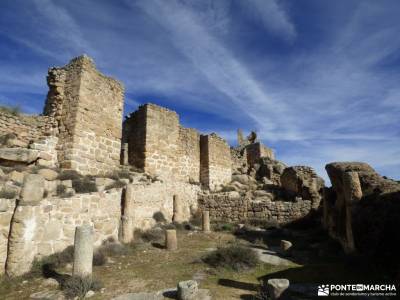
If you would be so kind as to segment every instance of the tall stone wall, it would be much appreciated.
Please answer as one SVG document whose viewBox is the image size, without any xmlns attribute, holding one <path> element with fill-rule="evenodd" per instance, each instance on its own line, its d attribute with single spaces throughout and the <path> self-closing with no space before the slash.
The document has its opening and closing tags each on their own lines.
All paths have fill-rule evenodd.
<svg viewBox="0 0 400 300">
<path fill-rule="evenodd" d="M 63 250 L 74 242 L 75 227 L 86 223 L 93 224 L 95 236 L 95 246 L 99 246 L 103 241 L 110 237 L 118 240 L 118 232 L 121 215 L 121 189 L 103 193 L 80 194 L 69 198 L 53 198 L 45 199 L 35 205 L 18 205 L 14 213 L 13 204 L 9 203 L 6 211 L 0 212 L 1 230 L 2 236 L 10 232 L 8 244 L 8 254 L 0 257 L 7 257 L 6 270 L 7 274 L 13 276 L 21 275 L 29 270 L 34 259 L 49 255 Z M 6 239 L 0 239 L 0 252 L 7 248 Z"/>
<path fill-rule="evenodd" d="M 120 157 L 122 126 L 123 96 L 123 87 L 121 83 L 100 73 L 96 68 L 92 60 L 85 55 L 74 59 L 65 67 L 49 69 L 48 80 L 49 90 L 45 106 L 44 113 L 56 120 L 59 140 L 58 149 L 58 158 L 61 167 L 76 170 L 83 174 L 100 174 L 108 172 L 120 164 Z"/>
<path fill-rule="evenodd" d="M 186 183 L 184 182 L 164 182 L 158 181 L 151 184 L 138 184 L 129 186 L 130 192 L 126 193 L 132 197 L 129 202 L 133 206 L 129 210 L 133 212 L 133 224 L 134 228 L 143 229 L 149 228 L 155 224 L 155 221 L 153 217 L 155 213 L 160 212 L 163 214 L 166 220 L 172 221 L 173 211 L 173 199 L 174 195 L 178 196 L 183 204 L 182 215 L 183 220 L 189 220 L 191 211 L 197 209 L 197 196 L 200 191 L 200 186 Z"/>
<path fill-rule="evenodd" d="M 16 115 L 11 114 L 6 112 L 0 111 L 0 136 L 11 134 L 16 137 L 13 140 L 13 145 L 7 145 L 10 146 L 23 147 L 27 147 L 30 142 L 34 142 L 39 140 L 51 134 L 52 132 L 52 122 L 51 118 L 44 116 Z"/>
<path fill-rule="evenodd" d="M 202 210 L 206 210 L 210 211 L 210 218 L 215 221 L 232 222 L 243 222 L 249 219 L 257 219 L 265 221 L 276 222 L 280 224 L 286 224 L 300 219 L 308 215 L 312 209 L 312 204 L 310 200 L 303 200 L 294 202 L 284 201 L 272 201 L 268 199 L 261 201 L 257 200 L 255 201 L 242 195 L 237 192 L 227 192 L 223 193 L 201 194 L 199 196 L 199 208 Z"/>
<path fill-rule="evenodd" d="M 258 142 L 246 145 L 245 150 L 246 148 L 247 161 L 250 166 L 254 166 L 253 165 L 258 162 L 261 157 L 266 157 L 271 159 L 275 159 L 274 154 L 272 150 L 261 143 L 259 142 Z"/>
<path fill-rule="evenodd" d="M 189 128 L 180 127 L 179 136 L 179 142 L 178 155 L 180 163 L 179 176 L 184 179 L 188 178 L 190 182 L 200 182 L 200 135 L 195 129 Z"/>
<path fill-rule="evenodd" d="M 215 189 L 220 185 L 228 183 L 231 181 L 232 173 L 232 165 L 230 148 L 227 142 L 213 133 L 209 135 L 202 135 L 200 138 L 200 166 L 201 164 L 200 175 L 201 183 L 205 186 L 213 190 Z"/>
<path fill-rule="evenodd" d="M 146 172 L 166 178 L 187 182 L 191 180 L 197 182 L 199 181 L 200 158 L 200 149 L 199 134 L 196 130 L 180 126 L 179 121 L 179 117 L 176 112 L 167 109 L 153 104 L 147 104 L 139 107 L 138 111 L 132 113 L 124 123 L 124 142 L 128 142 L 129 163 L 141 169 Z"/>
</svg>

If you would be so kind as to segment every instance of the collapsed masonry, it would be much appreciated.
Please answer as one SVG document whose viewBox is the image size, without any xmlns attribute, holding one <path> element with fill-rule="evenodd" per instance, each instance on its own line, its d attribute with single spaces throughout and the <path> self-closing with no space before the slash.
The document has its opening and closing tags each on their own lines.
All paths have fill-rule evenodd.
<svg viewBox="0 0 400 300">
<path fill-rule="evenodd" d="M 185 221 L 198 210 L 208 210 L 213 221 L 238 222 L 254 219 L 283 224 L 294 222 L 318 212 L 324 202 L 324 223 L 331 235 L 341 240 L 350 241 L 342 228 L 349 222 L 347 210 L 342 198 L 338 197 L 335 205 L 321 178 L 311 168 L 302 166 L 289 167 L 275 159 L 273 151 L 258 141 L 255 132 L 246 140 L 238 131 L 238 147 L 230 147 L 227 142 L 215 134 L 203 135 L 194 129 L 182 127 L 176 112 L 153 104 L 142 105 L 123 121 L 124 88 L 120 82 L 99 73 L 90 57 L 82 56 L 74 59 L 64 67 L 50 69 L 48 76 L 49 89 L 43 116 L 16 116 L 0 111 L 0 273 L 6 271 L 9 276 L 17 276 L 28 271 L 34 259 L 58 252 L 73 244 L 75 227 L 89 222 L 95 229 L 95 245 L 99 246 L 104 240 L 111 238 L 130 241 L 135 228 L 145 229 L 155 225 L 154 215 L 159 212 L 169 221 L 173 220 L 174 198 L 180 201 L 180 220 Z M 65 170 L 75 171 L 73 178 L 65 178 Z M 333 189 L 340 189 L 340 182 L 332 179 Z"/>
</svg>

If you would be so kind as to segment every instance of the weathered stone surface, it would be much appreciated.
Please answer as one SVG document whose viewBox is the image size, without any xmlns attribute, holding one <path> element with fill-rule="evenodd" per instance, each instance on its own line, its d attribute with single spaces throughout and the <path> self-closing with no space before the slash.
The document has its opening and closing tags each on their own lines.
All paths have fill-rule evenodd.
<svg viewBox="0 0 400 300">
<path fill-rule="evenodd" d="M 281 240 L 280 245 L 281 246 L 281 250 L 285 252 L 289 250 L 292 246 L 292 243 L 289 241 L 285 240 Z"/>
<path fill-rule="evenodd" d="M 33 162 L 38 158 L 39 154 L 39 152 L 35 150 L 20 148 L 1 148 L 0 151 L 0 163 L 23 163 L 28 164 Z"/>
<path fill-rule="evenodd" d="M 23 186 L 20 193 L 21 205 L 35 204 L 36 203 L 43 199 L 44 189 L 45 184 L 44 179 L 41 175 L 37 174 L 27 174 L 24 178 Z"/>
<path fill-rule="evenodd" d="M 91 277 L 92 275 L 93 248 L 93 228 L 89 225 L 84 225 L 76 228 L 74 246 L 74 255 L 73 272 L 73 276 L 83 277 Z"/>
<path fill-rule="evenodd" d="M 269 279 L 267 282 L 267 287 L 268 293 L 271 299 L 273 300 L 277 299 L 281 299 L 284 294 L 285 291 L 289 288 L 289 284 L 290 284 L 288 279 Z"/>
<path fill-rule="evenodd" d="M 131 293 L 123 295 L 121 295 L 112 299 L 113 300 L 161 300 L 165 299 L 162 292 L 158 292 L 150 293 L 140 292 L 142 293 Z"/>
<path fill-rule="evenodd" d="M 179 300 L 197 300 L 196 296 L 198 292 L 198 285 L 196 281 L 192 280 L 187 280 L 189 281 L 183 281 L 178 283 L 177 288 L 177 296 Z"/>
<path fill-rule="evenodd" d="M 45 179 L 51 181 L 57 179 L 58 175 L 59 174 L 55 171 L 51 169 L 40 169 L 37 173 L 43 177 Z"/>
<path fill-rule="evenodd" d="M 372 254 L 380 250 L 389 252 L 396 249 L 382 242 L 386 240 L 388 235 L 392 236 L 389 229 L 399 223 L 398 217 L 399 211 L 397 202 L 400 197 L 400 184 L 393 180 L 387 179 L 377 174 L 373 168 L 366 163 L 356 162 L 335 162 L 326 165 L 326 169 L 332 184 L 332 188 L 326 189 L 325 192 L 323 210 L 323 224 L 331 236 L 336 239 L 341 243 L 344 250 L 348 253 L 357 251 Z"/>
<path fill-rule="evenodd" d="M 185 218 L 184 219 L 183 209 L 183 205 L 182 201 L 179 197 L 179 195 L 174 195 L 173 198 L 173 221 L 179 223 L 183 222 Z"/>
<path fill-rule="evenodd" d="M 178 249 L 178 245 L 176 231 L 175 229 L 167 229 L 165 232 L 165 246 L 167 250 L 173 251 Z"/>
<path fill-rule="evenodd" d="M 16 171 L 16 170 L 13 171 L 8 174 L 8 177 L 9 179 L 18 183 L 23 183 L 24 177 L 24 173 Z"/>
<path fill-rule="evenodd" d="M 210 230 L 210 216 L 209 211 L 203 211 L 202 216 L 202 230 L 205 232 L 209 232 Z"/>
<path fill-rule="evenodd" d="M 53 278 L 48 278 L 44 280 L 43 283 L 44 286 L 53 287 L 58 287 L 59 285 L 58 281 Z"/>
</svg>

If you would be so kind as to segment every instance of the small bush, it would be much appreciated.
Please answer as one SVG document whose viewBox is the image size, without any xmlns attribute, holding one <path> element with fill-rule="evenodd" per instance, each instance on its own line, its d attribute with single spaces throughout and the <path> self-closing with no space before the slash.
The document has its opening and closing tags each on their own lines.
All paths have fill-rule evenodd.
<svg viewBox="0 0 400 300">
<path fill-rule="evenodd" d="M 139 237 L 145 242 L 160 242 L 164 240 L 164 232 L 162 229 L 158 228 L 153 228 L 145 231 L 139 230 L 135 230 L 134 235 L 135 233 L 135 237 Z"/>
<path fill-rule="evenodd" d="M 103 252 L 99 251 L 96 251 L 93 256 L 93 265 L 96 266 L 101 266 L 105 264 L 106 262 L 106 257 Z"/>
<path fill-rule="evenodd" d="M 0 144 L 3 145 L 7 145 L 9 140 L 15 139 L 17 137 L 16 135 L 12 133 L 10 133 L 0 136 Z"/>
<path fill-rule="evenodd" d="M 127 185 L 122 181 L 118 180 L 110 184 L 105 187 L 105 190 L 108 190 L 116 188 L 123 188 Z"/>
<path fill-rule="evenodd" d="M 197 210 L 193 215 L 192 213 L 191 219 L 190 217 L 189 223 L 195 226 L 202 226 L 202 212 L 199 210 Z"/>
<path fill-rule="evenodd" d="M 233 232 L 235 227 L 234 226 L 233 224 L 229 223 L 216 223 L 212 224 L 213 231 L 222 231 Z"/>
<path fill-rule="evenodd" d="M 167 221 L 164 215 L 161 211 L 157 211 L 159 212 L 155 212 L 153 215 L 153 219 L 158 223 L 165 223 Z"/>
<path fill-rule="evenodd" d="M 21 114 L 21 110 L 20 106 L 5 106 L 1 105 L 0 107 L 0 111 L 4 113 L 13 114 L 11 115 L 17 116 Z"/>
<path fill-rule="evenodd" d="M 67 187 L 65 185 L 59 184 L 56 189 L 57 195 L 58 196 L 61 198 L 68 198 L 73 196 L 74 195 L 73 192 L 67 192 Z"/>
<path fill-rule="evenodd" d="M 45 257 L 39 260 L 35 259 L 32 266 L 31 271 L 32 274 L 42 274 L 44 269 L 44 266 L 48 266 L 54 269 L 55 268 L 63 267 L 64 266 L 68 263 L 73 263 L 74 247 L 71 245 L 62 251 Z"/>
<path fill-rule="evenodd" d="M 218 267 L 231 269 L 236 271 L 240 271 L 252 268 L 256 266 L 260 262 L 257 253 L 253 250 L 244 246 L 236 245 L 226 247 L 220 248 L 210 253 L 203 258 L 203 261 L 214 268 L 218 268 Z"/>
<path fill-rule="evenodd" d="M 88 291 L 93 290 L 93 291 L 97 291 L 101 289 L 103 285 L 102 284 L 102 283 L 89 277 L 82 278 L 76 276 L 72 276 L 67 279 L 61 284 L 61 288 L 66 296 L 69 298 L 73 298 L 78 297 L 78 299 L 84 299 L 84 298 Z"/>
<path fill-rule="evenodd" d="M 129 248 L 128 246 L 122 244 L 116 243 L 104 243 L 98 250 L 98 252 L 103 253 L 101 254 L 105 257 L 108 257 L 124 255 L 128 254 L 130 249 Z"/>
<path fill-rule="evenodd" d="M 15 198 L 17 193 L 15 192 L 17 191 L 11 190 L 6 190 L 4 189 L 0 191 L 0 198 L 11 199 Z"/>
<path fill-rule="evenodd" d="M 96 184 L 88 178 L 84 177 L 86 178 L 83 178 L 72 180 L 72 185 L 76 192 L 79 193 L 86 193 L 97 192 L 98 190 Z"/>
<path fill-rule="evenodd" d="M 57 179 L 62 180 L 78 180 L 82 178 L 82 177 L 77 171 L 73 170 L 64 170 L 59 174 Z"/>
</svg>

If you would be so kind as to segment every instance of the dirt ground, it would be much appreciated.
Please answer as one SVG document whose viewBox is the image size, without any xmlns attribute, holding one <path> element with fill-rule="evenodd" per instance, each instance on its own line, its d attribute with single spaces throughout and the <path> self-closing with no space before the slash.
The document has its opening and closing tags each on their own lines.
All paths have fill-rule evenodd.
<svg viewBox="0 0 400 300">
<path fill-rule="evenodd" d="M 142 243 L 137 245 L 129 255 L 113 256 L 104 266 L 94 266 L 94 277 L 100 280 L 104 285 L 104 289 L 100 292 L 96 292 L 92 299 L 111 299 L 116 296 L 127 293 L 156 291 L 175 287 L 179 281 L 194 279 L 198 281 L 201 288 L 209 288 L 214 299 L 255 299 L 259 286 L 260 280 L 265 280 L 269 278 L 288 278 L 292 284 L 320 284 L 338 282 L 359 282 L 384 280 L 384 274 L 378 273 L 370 266 L 345 259 L 338 247 L 319 232 L 279 230 L 270 232 L 247 232 L 243 235 L 236 236 L 229 232 L 217 232 L 205 233 L 193 231 L 178 231 L 179 250 L 169 253 L 158 244 Z M 289 258 L 293 263 L 288 266 L 273 266 L 262 262 L 254 269 L 242 272 L 224 269 L 214 269 L 202 262 L 201 257 L 213 249 L 233 243 L 240 243 L 248 245 L 255 245 L 266 249 L 279 246 L 280 239 L 293 241 L 293 253 Z M 29 298 L 32 293 L 52 289 L 44 285 L 44 278 L 39 275 L 30 275 L 10 281 L 2 277 L 0 284 L 0 299 L 20 300 Z M 72 270 L 59 268 L 58 273 L 70 274 Z"/>
</svg>

